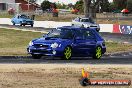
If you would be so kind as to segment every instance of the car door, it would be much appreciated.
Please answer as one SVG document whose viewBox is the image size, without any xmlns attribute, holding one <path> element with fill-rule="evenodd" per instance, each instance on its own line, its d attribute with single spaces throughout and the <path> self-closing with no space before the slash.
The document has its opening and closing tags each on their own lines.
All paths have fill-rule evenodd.
<svg viewBox="0 0 132 88">
<path fill-rule="evenodd" d="M 84 37 L 85 42 L 84 40 L 85 46 L 85 50 L 84 50 L 86 54 L 90 54 L 93 53 L 96 47 L 97 41 L 94 33 L 90 30 L 82 30 L 83 33 L 82 33 Z"/>
<path fill-rule="evenodd" d="M 13 19 L 15 23 L 15 24 L 19 24 L 19 15 L 16 15 Z"/>
<path fill-rule="evenodd" d="M 93 35 L 92 31 L 88 30 L 79 30 L 77 34 L 76 32 L 77 35 L 75 39 L 74 46 L 74 53 L 76 53 L 76 55 L 82 56 L 80 55 L 86 56 L 91 53 L 95 51 L 94 50 L 96 46 L 96 40 L 94 34 Z"/>
</svg>

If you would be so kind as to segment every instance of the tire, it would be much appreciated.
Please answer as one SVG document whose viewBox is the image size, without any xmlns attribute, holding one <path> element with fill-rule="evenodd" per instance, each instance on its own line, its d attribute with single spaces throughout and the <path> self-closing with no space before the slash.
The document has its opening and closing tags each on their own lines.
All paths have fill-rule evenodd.
<svg viewBox="0 0 132 88">
<path fill-rule="evenodd" d="M 11 22 L 13 23 L 14 26 L 15 24 L 15 22 Z"/>
<path fill-rule="evenodd" d="M 93 58 L 94 59 L 101 59 L 102 55 L 102 50 L 101 46 L 97 46 L 94 53 Z"/>
<path fill-rule="evenodd" d="M 87 78 L 82 78 L 80 82 L 80 83 L 82 86 L 86 86 L 91 84 L 89 79 Z"/>
<path fill-rule="evenodd" d="M 33 24 L 31 24 L 31 27 L 33 27 Z"/>
<path fill-rule="evenodd" d="M 23 25 L 21 21 L 20 24 L 21 27 Z"/>
<path fill-rule="evenodd" d="M 32 58 L 35 59 L 39 59 L 43 56 L 41 55 L 36 55 L 32 54 Z"/>
<path fill-rule="evenodd" d="M 100 28 L 96 28 L 96 31 L 99 32 L 100 30 Z"/>
<path fill-rule="evenodd" d="M 74 24 L 70 25 L 73 26 L 74 26 Z"/>
<path fill-rule="evenodd" d="M 71 59 L 72 55 L 72 48 L 69 46 L 67 46 L 64 50 L 62 59 L 68 60 Z"/>
</svg>

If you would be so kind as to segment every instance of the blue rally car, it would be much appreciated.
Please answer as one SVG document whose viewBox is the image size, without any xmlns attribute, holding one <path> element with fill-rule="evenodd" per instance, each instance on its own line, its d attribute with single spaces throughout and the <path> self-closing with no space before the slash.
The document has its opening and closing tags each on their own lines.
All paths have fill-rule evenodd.
<svg viewBox="0 0 132 88">
<path fill-rule="evenodd" d="M 18 14 L 14 16 L 11 20 L 11 23 L 12 21 L 13 25 L 18 24 L 20 24 L 20 26 L 31 25 L 32 28 L 34 24 L 34 21 L 33 20 L 29 18 L 30 17 L 24 14 Z"/>
<path fill-rule="evenodd" d="M 84 28 L 68 26 L 63 26 L 65 27 L 60 27 L 56 29 L 53 30 L 47 34 L 40 38 L 35 39 L 31 41 L 30 41 L 29 45 L 27 49 L 28 53 L 31 54 L 34 59 L 38 59 L 46 55 L 46 56 L 50 56 L 61 57 L 63 59 L 70 59 L 71 57 L 75 57 L 80 56 L 78 57 L 86 56 L 84 57 L 90 56 L 94 58 L 95 59 L 100 59 L 103 53 L 104 54 L 106 51 L 105 42 L 103 38 L 99 35 L 97 31 L 91 28 Z"/>
</svg>

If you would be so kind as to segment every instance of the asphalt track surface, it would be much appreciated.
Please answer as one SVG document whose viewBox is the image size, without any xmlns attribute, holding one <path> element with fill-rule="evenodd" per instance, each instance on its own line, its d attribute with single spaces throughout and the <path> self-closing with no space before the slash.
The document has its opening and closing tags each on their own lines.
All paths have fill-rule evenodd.
<svg viewBox="0 0 132 88">
<path fill-rule="evenodd" d="M 104 56 L 99 60 L 96 60 L 89 57 L 84 57 L 86 58 L 80 57 L 73 57 L 72 59 L 68 60 L 61 60 L 60 58 L 44 57 L 40 58 L 42 59 L 32 59 L 31 56 L 26 56 L 12 57 L 14 56 L 10 57 L 12 56 L 7 57 L 7 56 L 0 57 L 0 63 L 7 64 L 7 63 L 14 64 L 18 63 L 27 64 L 31 63 L 34 64 L 118 64 L 127 65 L 125 64 L 130 65 L 132 65 L 132 55 L 128 55 L 130 56 L 119 56 L 121 57 L 117 56 L 112 56 L 108 57 Z"/>
<path fill-rule="evenodd" d="M 31 56 L 0 56 L 0 63 L 22 63 L 26 64 L 28 63 L 32 63 L 37 64 L 35 63 L 42 64 L 40 63 L 61 64 L 128 64 L 132 65 L 132 52 L 122 52 L 124 53 L 120 53 L 105 55 L 101 58 L 103 59 L 97 60 L 95 60 L 89 57 L 84 57 L 86 58 L 80 57 L 75 57 L 70 60 L 62 60 L 59 58 L 45 57 L 40 58 L 42 59 L 32 59 Z M 132 35 L 122 34 L 105 33 L 100 33 L 102 37 L 106 40 L 117 42 L 121 42 L 122 43 L 126 42 L 132 44 Z M 34 27 L 33 28 L 31 27 L 26 26 L 28 27 L 13 26 L 11 25 L 0 24 L 0 26 L 12 28 L 18 28 L 23 30 L 27 29 L 30 30 L 45 31 L 47 32 L 53 29 L 50 28 Z"/>
</svg>

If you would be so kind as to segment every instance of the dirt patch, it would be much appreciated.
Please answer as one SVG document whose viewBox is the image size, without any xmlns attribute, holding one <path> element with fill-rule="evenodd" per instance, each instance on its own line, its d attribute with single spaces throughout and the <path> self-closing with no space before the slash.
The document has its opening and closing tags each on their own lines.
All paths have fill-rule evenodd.
<svg viewBox="0 0 132 88">
<path fill-rule="evenodd" d="M 81 87 L 78 80 L 81 76 L 81 68 L 83 67 L 88 71 L 89 71 L 91 75 L 90 76 L 91 79 L 128 79 L 132 80 L 132 66 L 114 66 L 108 65 L 107 67 L 103 65 L 102 66 L 98 65 L 91 66 L 92 65 L 79 65 L 71 64 L 73 65 L 61 64 L 1 64 L 0 67 L 0 88 L 81 88 Z M 114 86 L 111 88 L 128 88 L 132 87 L 132 86 L 128 87 L 129 86 L 122 86 L 124 87 L 118 86 L 114 87 Z M 106 86 L 102 87 L 103 86 L 95 86 L 98 88 L 106 88 Z M 93 86 L 89 87 L 92 88 L 96 88 Z M 110 88 L 109 86 L 108 88 Z M 90 70 L 89 68 L 90 67 Z"/>
</svg>

